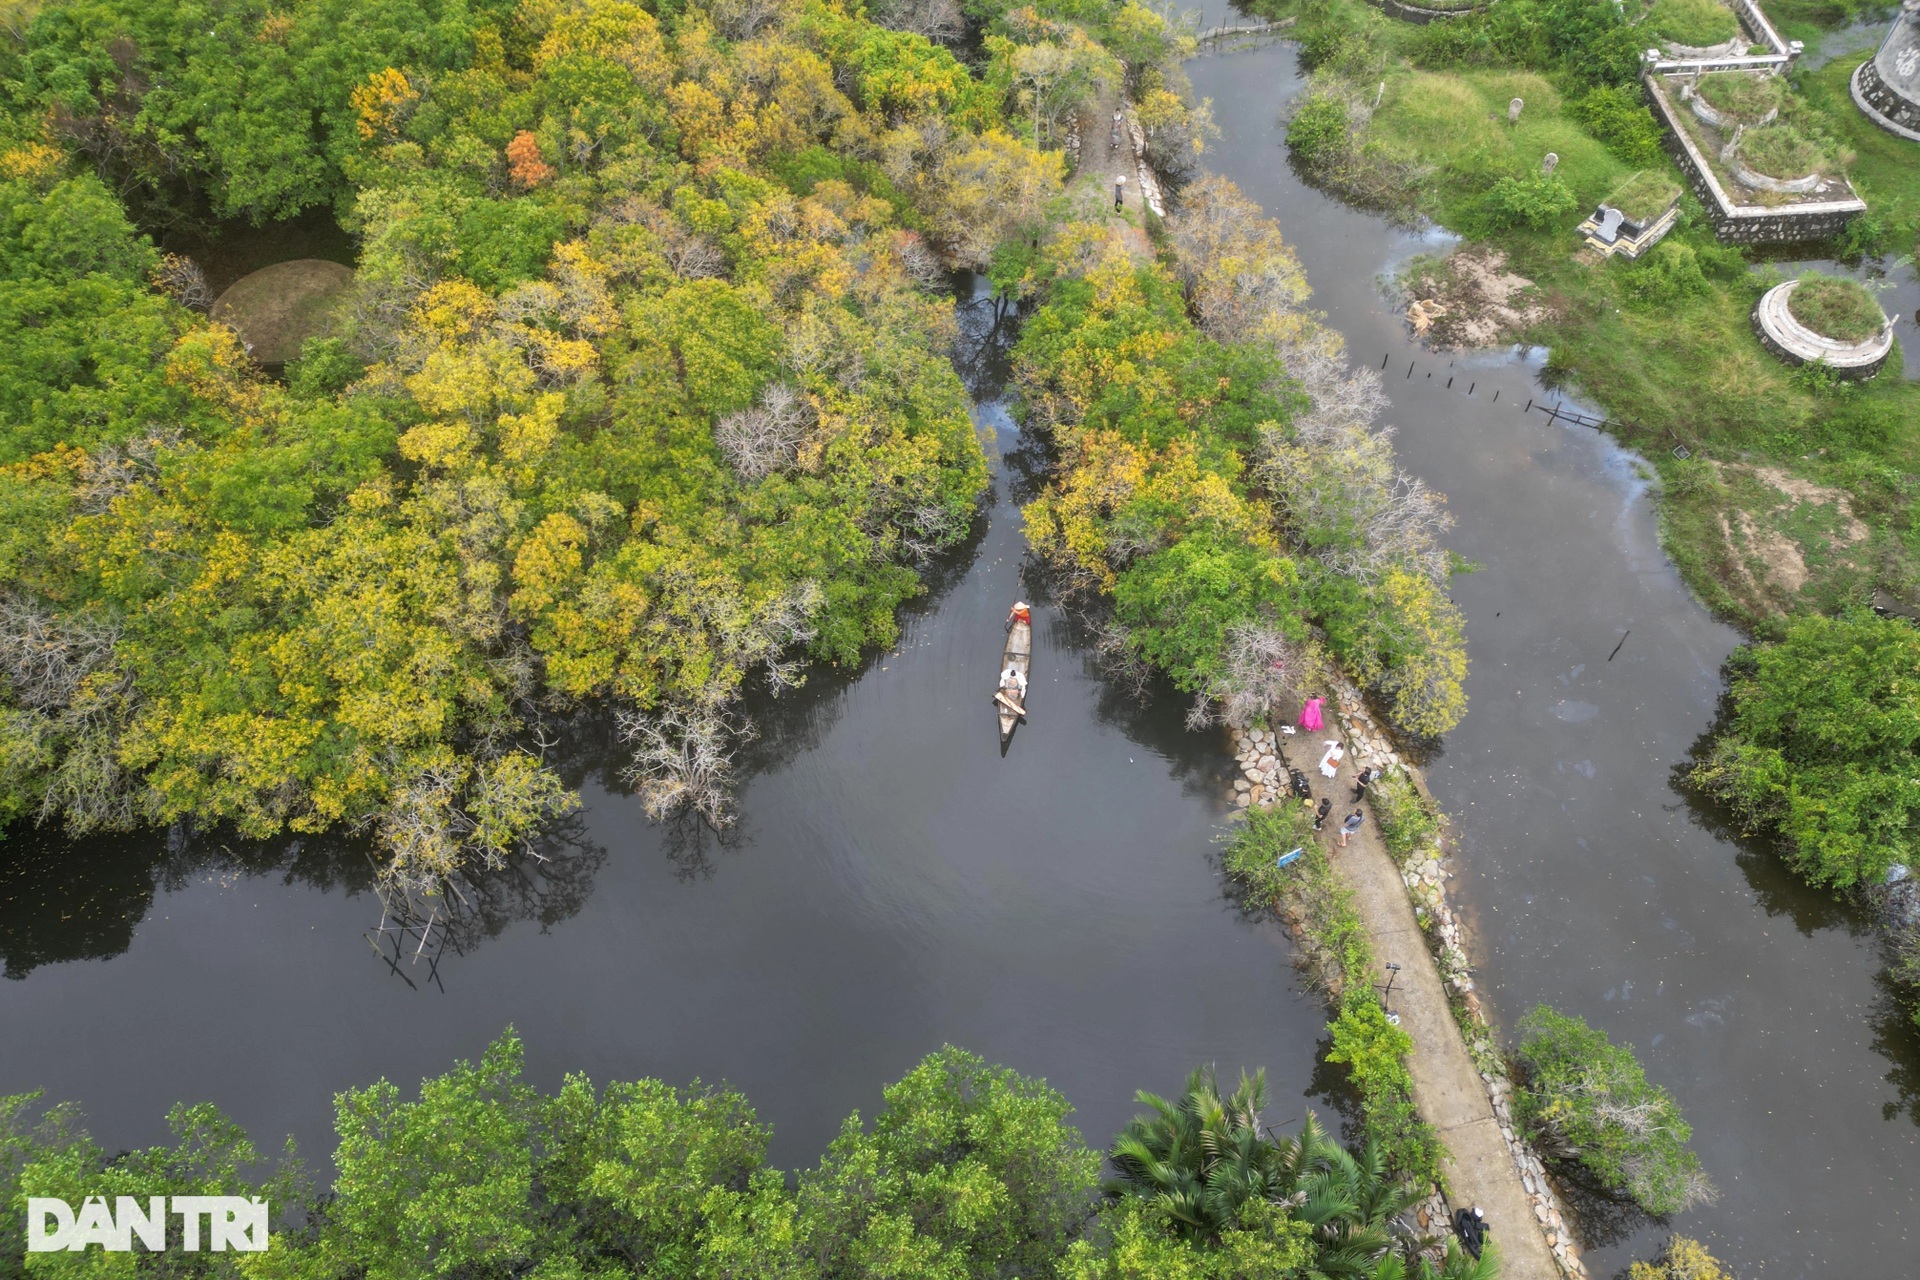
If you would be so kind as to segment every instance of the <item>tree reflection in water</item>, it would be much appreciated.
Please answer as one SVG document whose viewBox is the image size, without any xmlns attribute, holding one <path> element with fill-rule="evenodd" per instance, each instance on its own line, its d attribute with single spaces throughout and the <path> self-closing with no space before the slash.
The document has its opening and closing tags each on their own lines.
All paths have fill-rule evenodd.
<svg viewBox="0 0 1920 1280">
<path fill-rule="evenodd" d="M 278 877 L 282 883 L 369 898 L 388 907 L 387 917 L 369 933 L 397 971 L 418 958 L 424 976 L 434 969 L 429 957 L 466 954 L 519 921 L 535 921 L 543 930 L 579 912 L 607 855 L 575 816 L 553 824 L 535 847 L 494 868 L 461 875 L 432 903 L 398 904 L 381 897 L 375 848 L 368 842 L 350 838 L 308 837 L 272 842 L 226 840 L 176 827 L 160 835 L 69 838 L 57 829 L 20 828 L 0 844 L 0 965 L 9 979 L 23 979 L 38 966 L 66 961 L 109 959 L 128 951 L 137 925 L 152 907 L 156 892 L 173 892 L 209 878 Z M 400 941 L 403 926 L 431 920 L 424 937 L 414 933 L 410 947 Z"/>
<path fill-rule="evenodd" d="M 552 825 L 533 846 L 496 868 L 461 873 L 431 897 L 400 898 L 379 885 L 378 850 L 368 841 L 340 834 L 255 843 L 178 826 L 168 831 L 74 839 L 59 830 L 18 827 L 0 842 L 0 969 L 17 981 L 48 962 L 108 959 L 124 953 L 159 891 L 175 891 L 211 876 L 281 878 L 282 882 L 370 897 L 368 937 L 395 975 L 415 986 L 439 984 L 443 959 L 464 955 L 518 922 L 533 921 L 544 931 L 580 911 L 607 856 L 577 813 Z M 842 711 L 847 689 L 884 654 L 874 653 L 850 670 L 811 669 L 806 686 L 776 698 L 764 690 L 746 702 L 759 734 L 741 747 L 740 786 L 816 747 Z M 983 281 L 965 273 L 952 280 L 958 309 L 954 365 L 976 400 L 997 401 L 1006 384 L 1008 347 L 1018 332 L 1018 307 L 990 297 Z M 628 757 L 604 712 L 589 707 L 569 716 L 546 716 L 540 727 L 543 755 L 576 791 L 591 783 L 611 795 L 631 793 L 622 775 Z M 661 848 L 682 882 L 713 876 L 719 855 L 752 846 L 752 834 L 738 827 L 719 829 L 688 813 L 660 825 Z M 980 518 L 964 542 L 920 566 L 926 590 L 901 611 L 903 628 L 934 612 L 975 561 L 988 522 Z M 1025 435 L 1010 455 L 1021 461 L 1011 479 L 1017 502 L 1036 488 L 1047 462 Z"/>
</svg>

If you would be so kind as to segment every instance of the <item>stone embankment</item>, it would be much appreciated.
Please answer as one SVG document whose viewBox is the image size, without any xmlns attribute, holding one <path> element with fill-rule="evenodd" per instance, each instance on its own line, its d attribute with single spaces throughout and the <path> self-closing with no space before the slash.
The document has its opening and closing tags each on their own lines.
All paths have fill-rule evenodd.
<svg viewBox="0 0 1920 1280">
<path fill-rule="evenodd" d="M 1409 1061 L 1416 1103 L 1449 1148 L 1448 1186 L 1455 1205 L 1478 1205 L 1487 1210 L 1503 1260 L 1505 1280 L 1588 1280 L 1578 1247 L 1566 1226 L 1567 1215 L 1541 1161 L 1520 1136 L 1512 1114 L 1513 1085 L 1480 1005 L 1464 943 L 1464 931 L 1448 899 L 1449 863 L 1441 838 L 1398 865 L 1387 853 L 1370 805 L 1368 823 L 1331 861 L 1351 889 L 1380 959 L 1402 964 L 1395 1006 L 1416 1045 Z M 1230 732 L 1241 776 L 1234 781 L 1234 802 L 1239 809 L 1291 801 L 1289 766 L 1306 772 L 1317 794 L 1332 793 L 1335 818 L 1348 809 L 1352 776 L 1362 767 L 1404 774 L 1429 802 L 1423 778 L 1400 756 L 1350 684 L 1335 689 L 1333 719 L 1322 732 L 1287 735 L 1260 728 Z M 1347 755 L 1330 783 L 1314 769 L 1328 740 L 1341 739 Z M 1439 1196 L 1420 1210 L 1421 1226 L 1444 1230 L 1451 1207 Z M 1515 1220 L 1530 1215 L 1539 1230 L 1516 1229 Z"/>
</svg>

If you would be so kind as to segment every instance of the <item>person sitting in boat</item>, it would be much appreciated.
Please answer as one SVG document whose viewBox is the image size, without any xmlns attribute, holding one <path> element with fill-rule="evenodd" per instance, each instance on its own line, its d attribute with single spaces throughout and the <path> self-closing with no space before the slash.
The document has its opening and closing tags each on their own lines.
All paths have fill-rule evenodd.
<svg viewBox="0 0 1920 1280">
<path fill-rule="evenodd" d="M 1010 665 L 1001 673 L 1000 684 L 1002 691 L 1008 693 L 1015 701 L 1023 703 L 1027 685 L 1027 677 L 1015 667 Z"/>
<path fill-rule="evenodd" d="M 1015 623 L 1026 623 L 1030 625 L 1031 620 L 1030 607 L 1025 601 L 1016 601 L 1012 607 L 1006 621 L 1005 629 L 1010 632 Z"/>
</svg>

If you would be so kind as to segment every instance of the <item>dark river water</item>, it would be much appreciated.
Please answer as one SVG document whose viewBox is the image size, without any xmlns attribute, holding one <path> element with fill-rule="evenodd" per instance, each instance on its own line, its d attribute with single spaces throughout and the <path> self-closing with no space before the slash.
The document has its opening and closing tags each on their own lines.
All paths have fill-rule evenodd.
<svg viewBox="0 0 1920 1280">
<path fill-rule="evenodd" d="M 1454 818 L 1459 852 L 1456 893 L 1476 928 L 1481 987 L 1505 1025 L 1541 1000 L 1581 1015 L 1637 1048 L 1651 1078 L 1679 1097 L 1704 1163 L 1723 1191 L 1718 1205 L 1681 1216 L 1669 1228 L 1702 1237 L 1742 1278 L 1914 1274 L 1910 1227 L 1920 1196 L 1920 1044 L 1877 980 L 1878 947 L 1856 920 L 1793 882 L 1767 851 L 1742 847 L 1675 787 L 1675 772 L 1714 722 L 1724 661 L 1740 636 L 1703 613 L 1660 550 L 1643 465 L 1602 436 L 1522 411 L 1530 399 L 1551 400 L 1526 353 L 1437 358 L 1412 343 L 1378 286 L 1400 261 L 1448 243 L 1345 208 L 1305 187 L 1288 171 L 1280 119 L 1301 83 L 1291 45 L 1201 58 L 1188 66 L 1197 94 L 1212 99 L 1222 136 L 1208 158 L 1275 216 L 1305 263 L 1315 296 L 1359 363 L 1383 363 L 1402 463 L 1447 495 L 1458 522 L 1449 543 L 1481 568 L 1454 583 L 1470 629 L 1470 712 L 1428 768 L 1434 794 Z M 1589 1222 L 1597 1278 L 1654 1251 L 1669 1227 L 1619 1220 Z"/>
<path fill-rule="evenodd" d="M 655 826 L 601 775 L 580 778 L 586 808 L 546 882 L 494 884 L 493 936 L 439 960 L 384 964 L 365 935 L 379 917 L 359 848 L 253 851 L 235 859 L 149 840 L 75 845 L 29 836 L 0 846 L 0 1093 L 40 1086 L 84 1105 L 96 1136 L 110 1148 L 162 1140 L 166 1107 L 177 1100 L 214 1100 L 269 1149 L 290 1131 L 311 1156 L 329 1154 L 332 1093 L 385 1076 L 407 1087 L 482 1049 L 511 1022 L 526 1039 L 531 1076 L 550 1087 L 569 1069 L 607 1078 L 723 1079 L 743 1088 L 776 1131 L 773 1160 L 788 1167 L 813 1163 L 851 1110 L 873 1111 L 882 1086 L 949 1041 L 1051 1082 L 1071 1099 L 1088 1140 L 1103 1147 L 1135 1111 L 1134 1090 L 1175 1091 L 1195 1064 L 1269 1069 L 1275 1124 L 1302 1114 L 1325 1018 L 1321 1000 L 1300 990 L 1280 928 L 1239 918 L 1211 862 L 1228 765 L 1218 738 L 1185 733 L 1175 698 L 1138 705 L 1103 683 L 1052 608 L 1037 609 L 1031 716 L 1003 758 L 991 703 L 1008 604 L 1023 593 L 1023 531 L 1012 493 L 1036 464 L 1000 403 L 991 359 L 973 363 L 980 426 L 996 459 L 996 497 L 974 542 L 935 575 L 935 592 L 908 612 L 903 643 L 854 674 L 818 673 L 803 691 L 754 708 L 761 725 L 736 833 L 723 848 L 686 825 Z M 983 328 L 991 310 L 972 307 L 969 326 Z"/>
<path fill-rule="evenodd" d="M 1048 1079 L 1074 1102 L 1089 1140 L 1103 1144 L 1132 1112 L 1134 1089 L 1173 1090 L 1193 1063 L 1269 1068 L 1279 1124 L 1307 1105 L 1323 1009 L 1294 979 L 1280 931 L 1237 917 L 1210 861 L 1226 761 L 1215 736 L 1185 733 L 1176 699 L 1137 704 L 1101 681 L 1077 639 L 1044 600 L 1037 616 L 1033 719 L 1001 756 L 988 703 L 1007 602 L 1025 591 L 1017 495 L 1037 463 L 1004 413 L 990 359 L 972 375 L 996 464 L 996 498 L 975 541 L 937 573 L 896 651 L 763 707 L 737 836 L 723 846 L 685 826 L 652 826 L 611 780 L 610 753 L 579 745 L 586 808 L 545 880 L 501 879 L 458 955 L 385 963 L 366 934 L 379 915 L 361 850 L 343 846 L 229 853 L 150 840 L 75 845 L 28 835 L 0 848 L 0 1093 L 37 1086 L 81 1102 L 108 1147 L 159 1141 L 170 1102 L 215 1100 L 267 1146 L 291 1131 L 311 1156 L 329 1151 L 330 1093 L 383 1076 L 408 1084 L 480 1049 L 509 1022 L 527 1037 L 531 1074 L 724 1079 L 744 1088 L 776 1130 L 775 1161 L 810 1164 L 848 1111 L 874 1107 L 881 1086 L 946 1041 Z M 1343 208 L 1302 186 L 1287 169 L 1278 119 L 1300 83 L 1290 45 L 1198 59 L 1189 70 L 1224 131 L 1208 159 L 1278 217 L 1357 362 L 1386 365 L 1404 463 L 1451 497 L 1455 547 L 1481 567 L 1455 585 L 1470 625 L 1472 710 L 1429 769 L 1459 839 L 1459 897 L 1477 927 L 1482 989 L 1505 1024 L 1544 999 L 1637 1046 L 1652 1078 L 1679 1096 L 1723 1199 L 1670 1225 L 1703 1238 L 1744 1278 L 1905 1274 L 1920 1168 L 1920 1048 L 1878 983 L 1876 945 L 1854 919 L 1794 885 L 1765 851 L 1742 847 L 1674 787 L 1675 772 L 1711 725 L 1734 632 L 1702 613 L 1661 553 L 1642 468 L 1607 440 L 1523 411 L 1542 391 L 1524 353 L 1438 359 L 1413 347 L 1378 286 L 1399 261 L 1446 244 Z M 1668 1226 L 1625 1220 L 1591 1222 L 1597 1278 L 1654 1251 Z"/>
</svg>

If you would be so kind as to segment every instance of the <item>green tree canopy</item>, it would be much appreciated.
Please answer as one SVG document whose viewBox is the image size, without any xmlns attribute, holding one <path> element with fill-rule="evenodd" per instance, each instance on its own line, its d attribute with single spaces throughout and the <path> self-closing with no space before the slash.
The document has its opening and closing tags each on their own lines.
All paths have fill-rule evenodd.
<svg viewBox="0 0 1920 1280">
<path fill-rule="evenodd" d="M 1836 619 L 1811 614 L 1791 621 L 1782 640 L 1743 648 L 1731 661 L 1730 715 L 1723 730 L 1691 775 L 1696 784 L 1727 801 L 1752 829 L 1778 832 L 1795 867 L 1813 883 L 1841 888 L 1879 882 L 1894 862 L 1913 863 L 1920 803 L 1920 634 L 1910 623 L 1856 610 Z"/>
</svg>

